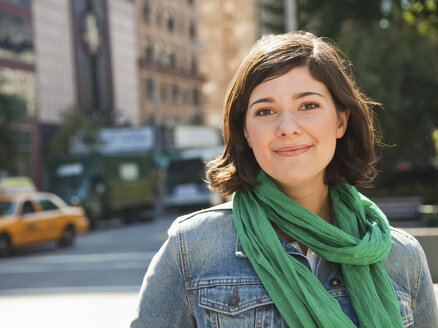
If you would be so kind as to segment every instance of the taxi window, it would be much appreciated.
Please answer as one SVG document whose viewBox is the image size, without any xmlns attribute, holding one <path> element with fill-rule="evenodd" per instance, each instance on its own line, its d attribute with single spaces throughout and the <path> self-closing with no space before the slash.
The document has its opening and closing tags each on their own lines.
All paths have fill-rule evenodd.
<svg viewBox="0 0 438 328">
<path fill-rule="evenodd" d="M 40 199 L 39 202 L 41 206 L 42 211 L 58 210 L 58 206 L 56 205 L 51 201 L 47 199 Z"/>
<path fill-rule="evenodd" d="M 15 207 L 15 202 L 9 201 L 0 201 L 0 216 L 8 215 L 12 215 L 14 211 Z"/>
<path fill-rule="evenodd" d="M 22 210 L 22 215 L 30 214 L 35 212 L 35 210 L 33 204 L 32 205 L 31 201 L 26 201 L 23 203 Z"/>
</svg>

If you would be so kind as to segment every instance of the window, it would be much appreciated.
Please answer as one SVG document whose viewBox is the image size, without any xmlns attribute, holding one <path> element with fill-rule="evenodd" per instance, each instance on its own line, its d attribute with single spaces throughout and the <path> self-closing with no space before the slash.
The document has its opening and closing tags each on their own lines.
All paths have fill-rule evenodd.
<svg viewBox="0 0 438 328">
<path fill-rule="evenodd" d="M 165 83 L 161 83 L 160 89 L 160 93 L 161 101 L 163 102 L 167 101 L 167 85 Z"/>
<path fill-rule="evenodd" d="M 153 46 L 151 41 L 150 40 L 146 40 L 145 43 L 144 52 L 145 50 L 145 59 L 150 62 L 153 60 Z"/>
<path fill-rule="evenodd" d="M 143 0 L 143 6 L 142 11 L 143 17 L 143 21 L 148 22 L 150 22 L 151 14 L 151 12 L 149 0 Z"/>
<path fill-rule="evenodd" d="M 175 51 L 173 48 L 169 50 L 169 66 L 172 68 L 176 68 L 176 56 Z"/>
<path fill-rule="evenodd" d="M 147 79 L 146 80 L 146 85 L 148 98 L 152 100 L 155 99 L 155 81 L 153 79 L 149 78 Z"/>
<path fill-rule="evenodd" d="M 169 188 L 173 188 L 177 186 L 182 184 L 186 184 L 197 183 L 202 185 L 205 177 L 205 166 L 203 160 L 200 158 L 194 158 L 196 159 L 191 159 L 175 160 L 170 162 L 167 169 L 166 180 L 166 186 Z"/>
<path fill-rule="evenodd" d="M 31 20 L 28 18 L 23 17 L 17 14 L 10 13 L 6 12 L 0 12 L 0 52 L 2 57 L 10 59 L 33 63 L 34 57 L 34 43 Z"/>
<path fill-rule="evenodd" d="M 30 0 L 5 0 L 3 1 L 7 2 L 21 6 L 28 8 L 30 8 L 31 4 L 30 6 Z"/>
<path fill-rule="evenodd" d="M 16 203 L 12 201 L 0 201 L 0 216 L 12 215 L 14 212 L 15 205 Z"/>
<path fill-rule="evenodd" d="M 33 204 L 32 205 L 31 201 L 26 201 L 23 203 L 21 215 L 31 214 L 35 212 L 35 210 Z"/>
<path fill-rule="evenodd" d="M 40 199 L 39 202 L 43 211 L 57 210 L 58 208 L 53 202 L 47 199 Z"/>
<path fill-rule="evenodd" d="M 190 21 L 189 26 L 189 34 L 191 39 L 194 40 L 196 37 L 196 26 L 194 22 L 192 21 Z"/>
<path fill-rule="evenodd" d="M 200 105 L 200 94 L 199 90 L 195 88 L 194 90 L 193 88 L 193 104 L 196 106 Z"/>
<path fill-rule="evenodd" d="M 178 86 L 176 85 L 172 85 L 172 102 L 175 104 L 179 103 L 180 99 L 180 91 Z"/>
<path fill-rule="evenodd" d="M 198 66 L 197 59 L 195 56 L 192 56 L 191 61 L 191 73 L 196 74 L 198 70 Z"/>
<path fill-rule="evenodd" d="M 166 16 L 167 27 L 170 32 L 173 32 L 175 27 L 175 20 L 172 14 L 168 12 L 164 15 Z"/>
</svg>

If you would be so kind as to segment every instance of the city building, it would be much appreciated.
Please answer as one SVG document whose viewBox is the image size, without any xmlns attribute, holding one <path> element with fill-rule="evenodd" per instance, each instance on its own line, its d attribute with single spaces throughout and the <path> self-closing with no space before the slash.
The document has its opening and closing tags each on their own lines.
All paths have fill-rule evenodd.
<svg viewBox="0 0 438 328">
<path fill-rule="evenodd" d="M 199 0 L 200 21 L 199 32 L 202 44 L 201 71 L 205 78 L 205 82 L 203 86 L 205 121 L 209 126 L 222 126 L 222 112 L 226 91 L 230 82 L 242 60 L 256 40 L 263 35 L 275 33 L 282 33 L 288 30 L 295 30 L 295 0 L 241 0 L 237 1 L 229 0 L 216 1 L 204 0 Z"/>
<path fill-rule="evenodd" d="M 1 90 L 6 93 L 19 95 L 25 103 L 27 113 L 29 117 L 36 117 L 36 111 L 35 56 L 32 27 L 32 18 L 30 4 L 30 0 L 0 0 L 0 78 Z"/>
<path fill-rule="evenodd" d="M 242 0 L 238 1 L 228 0 L 217 1 L 199 0 L 199 7 L 201 19 L 200 24 L 200 35 L 203 45 L 202 49 L 201 70 L 206 79 L 203 87 L 204 103 L 206 123 L 212 126 L 222 126 L 222 112 L 225 94 L 229 83 L 245 55 L 258 36 L 256 15 L 256 6 L 254 0 Z"/>
<path fill-rule="evenodd" d="M 47 145 L 55 130 L 62 121 L 62 113 L 70 109 L 86 112 L 112 126 L 134 126 L 142 124 L 138 78 L 138 61 L 137 10 L 136 3 L 130 0 L 0 0 L 0 84 L 1 92 L 20 96 L 26 108 L 26 119 L 12 125 L 15 129 L 23 133 L 19 143 L 20 157 L 17 173 L 32 177 L 38 187 L 44 187 L 44 158 L 47 153 Z"/>
<path fill-rule="evenodd" d="M 33 19 L 36 50 L 36 59 L 38 95 L 38 121 L 44 124 L 59 124 L 64 111 L 71 109 L 81 110 L 101 119 L 110 125 L 137 125 L 141 123 L 138 92 L 137 65 L 136 8 L 134 2 L 129 0 L 40 0 L 32 2 Z"/>
<path fill-rule="evenodd" d="M 199 17 L 197 9 L 197 0 L 174 0 L 170 1 L 148 0 L 136 0 L 138 11 L 138 44 L 140 99 L 143 124 L 153 124 L 171 126 L 178 124 L 200 124 L 204 121 L 202 89 L 203 79 L 199 68 L 200 52 L 203 45 L 199 42 L 198 31 L 198 25 Z"/>
<path fill-rule="evenodd" d="M 17 164 L 16 173 L 29 175 L 38 181 L 41 159 L 40 153 L 39 130 L 37 120 L 37 101 L 36 80 L 35 49 L 33 37 L 32 17 L 32 13 L 30 0 L 0 0 L 0 92 L 6 94 L 18 96 L 25 112 L 20 122 L 13 125 L 13 129 L 17 133 L 19 153 L 19 160 Z"/>
</svg>

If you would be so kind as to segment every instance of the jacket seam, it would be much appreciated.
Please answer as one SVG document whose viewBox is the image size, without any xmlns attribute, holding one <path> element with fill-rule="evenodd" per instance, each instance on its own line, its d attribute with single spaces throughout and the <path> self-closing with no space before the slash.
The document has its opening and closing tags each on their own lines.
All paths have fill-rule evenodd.
<svg viewBox="0 0 438 328">
<path fill-rule="evenodd" d="M 240 285 L 238 286 L 249 285 L 258 285 L 262 286 L 260 279 L 256 278 L 252 279 L 238 278 L 227 278 L 223 279 L 214 280 L 204 279 L 192 282 L 186 282 L 185 288 L 189 290 L 193 290 L 221 286 L 233 286 Z"/>
<path fill-rule="evenodd" d="M 418 293 L 420 283 L 421 279 L 422 271 L 423 267 L 422 258 L 419 245 L 417 243 L 417 247 L 415 247 L 416 251 L 416 257 L 418 260 L 418 270 L 416 274 L 416 278 L 415 283 L 413 287 L 412 294 L 412 307 L 415 308 L 417 295 Z"/>
<path fill-rule="evenodd" d="M 222 212 L 231 211 L 232 213 L 232 209 L 230 208 L 222 208 L 220 207 L 216 208 L 212 207 L 214 208 L 205 209 L 198 211 L 182 217 L 178 221 L 178 223 L 181 223 L 190 219 L 197 215 L 212 212 Z"/>
<path fill-rule="evenodd" d="M 180 230 L 178 226 L 177 232 L 180 254 L 180 258 L 183 277 L 183 278 L 185 282 L 190 281 L 190 276 L 188 267 L 188 259 L 185 240 L 184 239 L 184 235 Z M 192 298 L 192 291 L 186 289 L 186 295 L 187 301 L 189 305 L 189 309 L 192 316 L 193 317 L 195 317 L 195 313 Z"/>
</svg>

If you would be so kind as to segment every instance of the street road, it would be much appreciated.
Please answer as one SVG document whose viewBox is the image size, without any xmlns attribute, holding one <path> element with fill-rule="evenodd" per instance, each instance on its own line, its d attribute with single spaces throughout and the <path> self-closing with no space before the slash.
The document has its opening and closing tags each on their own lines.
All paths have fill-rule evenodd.
<svg viewBox="0 0 438 328">
<path fill-rule="evenodd" d="M 22 328 L 26 327 L 39 328 L 93 328 L 97 327 L 114 328 L 128 327 L 136 309 L 138 292 L 145 272 L 153 256 L 166 238 L 166 231 L 178 214 L 173 214 L 148 222 L 125 225 L 116 220 L 104 223 L 95 230 L 78 237 L 76 245 L 69 249 L 57 249 L 55 243 L 47 243 L 21 249 L 12 257 L 0 260 L 0 328 Z M 435 291 L 438 298 L 438 285 L 435 285 Z"/>
<path fill-rule="evenodd" d="M 74 248 L 58 249 L 54 243 L 46 243 L 19 249 L 15 255 L 9 258 L 0 259 L 0 327 L 5 328 L 42 327 L 46 328 L 57 327 L 102 327 L 111 328 L 128 327 L 136 307 L 138 292 L 145 272 L 153 256 L 166 238 L 166 231 L 177 214 L 169 214 L 153 221 L 124 225 L 117 220 L 105 222 L 96 229 L 78 237 Z"/>
</svg>

